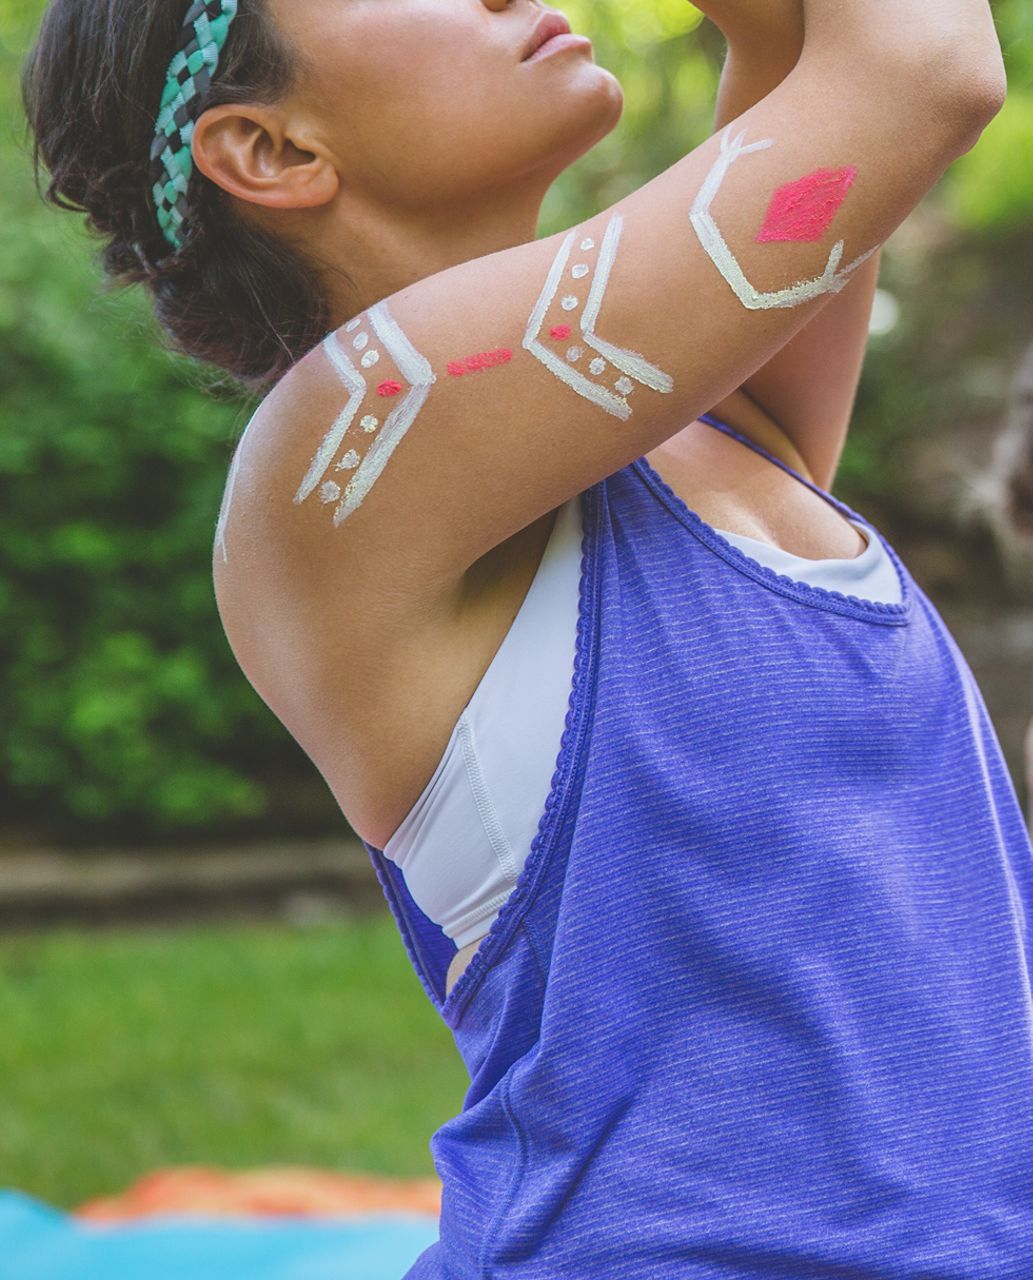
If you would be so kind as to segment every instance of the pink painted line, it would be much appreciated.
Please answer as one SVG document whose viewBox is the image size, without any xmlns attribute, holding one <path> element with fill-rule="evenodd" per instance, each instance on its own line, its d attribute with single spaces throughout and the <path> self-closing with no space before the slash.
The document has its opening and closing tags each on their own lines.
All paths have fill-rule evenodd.
<svg viewBox="0 0 1033 1280">
<path fill-rule="evenodd" d="M 447 364 L 447 371 L 449 375 L 456 377 L 463 376 L 468 373 L 482 371 L 509 362 L 512 358 L 512 351 L 506 347 L 489 352 L 484 352 L 471 355 L 460 361 L 452 361 Z"/>
</svg>

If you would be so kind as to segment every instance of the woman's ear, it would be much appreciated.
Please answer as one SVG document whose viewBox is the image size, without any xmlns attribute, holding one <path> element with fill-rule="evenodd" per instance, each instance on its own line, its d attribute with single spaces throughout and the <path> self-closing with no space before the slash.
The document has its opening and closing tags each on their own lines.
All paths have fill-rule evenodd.
<svg viewBox="0 0 1033 1280">
<path fill-rule="evenodd" d="M 273 208 L 309 208 L 329 203 L 339 191 L 340 178 L 330 156 L 321 150 L 306 150 L 288 137 L 282 120 L 276 112 L 251 104 L 223 104 L 204 111 L 196 123 L 192 140 L 192 154 L 196 167 L 212 181 L 229 193 L 251 203 Z"/>
</svg>

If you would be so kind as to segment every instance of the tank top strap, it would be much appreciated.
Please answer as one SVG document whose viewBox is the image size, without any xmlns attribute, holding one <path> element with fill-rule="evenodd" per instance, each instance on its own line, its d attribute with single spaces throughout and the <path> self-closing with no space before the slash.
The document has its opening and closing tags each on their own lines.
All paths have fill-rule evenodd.
<svg viewBox="0 0 1033 1280">
<path fill-rule="evenodd" d="M 822 488 L 762 445 L 737 430 L 708 412 L 700 415 L 700 420 L 737 439 L 790 474 L 828 502 L 843 515 L 853 520 L 859 521 L 871 529 L 870 522 L 843 501 Z"/>
</svg>

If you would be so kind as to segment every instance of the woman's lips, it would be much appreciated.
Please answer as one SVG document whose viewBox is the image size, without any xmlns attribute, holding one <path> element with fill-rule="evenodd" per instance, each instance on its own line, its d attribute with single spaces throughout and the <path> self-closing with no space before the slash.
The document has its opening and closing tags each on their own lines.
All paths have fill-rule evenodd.
<svg viewBox="0 0 1033 1280">
<path fill-rule="evenodd" d="M 567 48 L 592 48 L 592 43 L 590 38 L 584 35 L 570 32 L 564 32 L 551 37 L 542 44 L 524 61 L 530 62 Z"/>
</svg>

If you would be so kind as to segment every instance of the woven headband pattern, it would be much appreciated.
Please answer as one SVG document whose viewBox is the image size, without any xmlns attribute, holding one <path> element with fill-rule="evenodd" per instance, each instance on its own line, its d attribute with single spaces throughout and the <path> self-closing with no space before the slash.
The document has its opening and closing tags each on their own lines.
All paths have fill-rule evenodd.
<svg viewBox="0 0 1033 1280">
<path fill-rule="evenodd" d="M 238 0 L 194 0 L 187 12 L 167 74 L 150 154 L 150 178 L 158 223 L 167 241 L 176 249 L 181 248 L 187 208 L 187 193 L 193 166 L 191 147 L 197 103 L 207 92 L 212 82 L 231 23 L 237 12 Z"/>
</svg>

